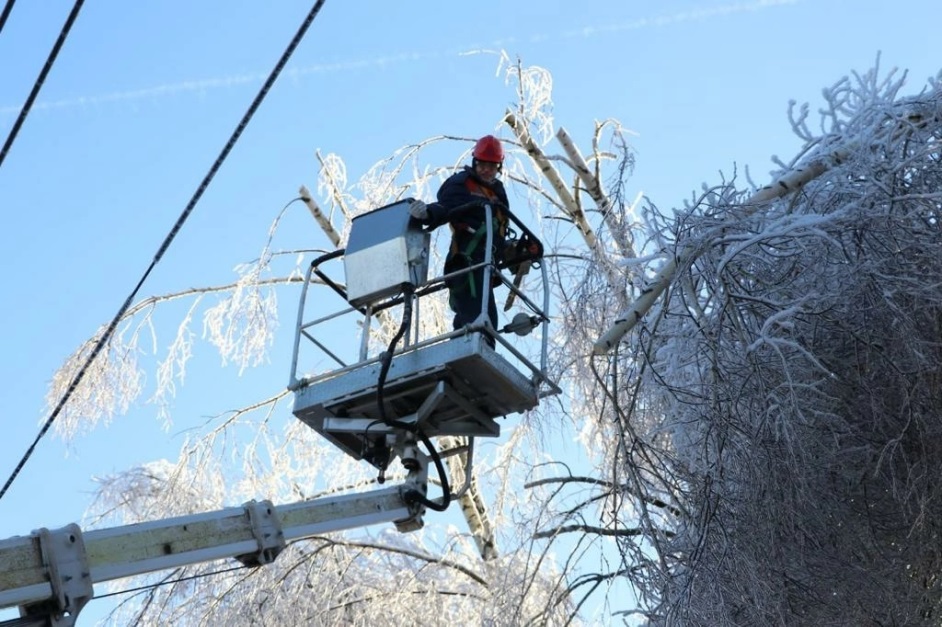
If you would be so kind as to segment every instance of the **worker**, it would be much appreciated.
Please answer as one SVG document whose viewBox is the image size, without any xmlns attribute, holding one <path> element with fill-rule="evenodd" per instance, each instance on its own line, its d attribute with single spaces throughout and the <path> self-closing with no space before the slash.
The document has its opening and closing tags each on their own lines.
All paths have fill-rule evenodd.
<svg viewBox="0 0 942 627">
<path fill-rule="evenodd" d="M 503 185 L 498 176 L 503 168 L 504 152 L 500 140 L 489 134 L 477 141 L 472 151 L 472 163 L 448 178 L 437 191 L 437 202 L 427 204 L 419 200 L 413 201 L 408 208 L 412 216 L 433 229 L 447 222 L 452 229 L 452 240 L 443 270 L 446 275 L 484 261 L 487 235 L 484 203 L 490 203 L 493 220 L 494 267 L 504 250 L 508 221 L 509 202 Z M 493 290 L 499 279 L 489 276 L 489 269 L 482 267 L 447 281 L 450 307 L 455 314 L 452 327 L 456 330 L 474 322 L 480 316 L 484 290 L 488 291 L 488 318 L 493 329 L 497 329 L 497 312 Z M 486 341 L 493 347 L 494 339 L 485 333 Z M 476 203 L 472 209 L 461 209 L 470 203 Z"/>
</svg>

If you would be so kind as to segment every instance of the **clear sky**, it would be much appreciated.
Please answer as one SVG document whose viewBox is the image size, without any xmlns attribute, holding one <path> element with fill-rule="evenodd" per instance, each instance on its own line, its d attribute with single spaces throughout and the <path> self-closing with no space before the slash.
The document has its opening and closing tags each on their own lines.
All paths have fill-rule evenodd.
<svg viewBox="0 0 942 627">
<path fill-rule="evenodd" d="M 767 182 L 773 153 L 788 160 L 799 146 L 785 118 L 789 99 L 820 105 L 820 90 L 853 71 L 867 71 L 882 52 L 881 67 L 909 69 L 908 94 L 918 91 L 939 69 L 939 0 L 722 0 L 477 2 L 328 0 L 300 47 L 141 294 L 148 295 L 234 280 L 233 266 L 257 257 L 272 220 L 303 184 L 316 185 L 315 149 L 344 157 L 351 180 L 399 147 L 441 134 L 471 137 L 507 130 L 496 125 L 514 93 L 495 73 L 498 49 L 553 73 L 556 122 L 584 145 L 597 119 L 615 118 L 636 134 L 637 169 L 628 189 L 649 195 L 660 207 L 677 206 L 704 182 L 748 164 L 757 184 Z M 115 312 L 138 280 L 313 2 L 240 0 L 136 2 L 101 0 L 85 4 L 33 109 L 0 170 L 0 208 L 7 221 L 0 232 L 3 278 L 0 377 L 0 481 L 5 481 L 47 416 L 44 400 L 47 383 L 61 362 Z M 0 538 L 80 520 L 94 486 L 90 479 L 159 457 L 174 458 L 186 431 L 214 415 L 285 386 L 290 364 L 279 356 L 239 380 L 236 368 L 218 369 L 218 358 L 203 344 L 174 407 L 174 424 L 165 432 L 154 418 L 155 408 L 142 402 L 114 422 L 67 445 L 52 436 L 45 438 L 0 505 Z M 0 140 L 5 139 L 71 8 L 67 0 L 18 1 L 0 36 Z M 327 244 L 301 204 L 288 215 L 296 225 L 274 248 L 318 247 Z M 290 317 L 283 319 L 280 334 L 290 342 Z"/>
</svg>

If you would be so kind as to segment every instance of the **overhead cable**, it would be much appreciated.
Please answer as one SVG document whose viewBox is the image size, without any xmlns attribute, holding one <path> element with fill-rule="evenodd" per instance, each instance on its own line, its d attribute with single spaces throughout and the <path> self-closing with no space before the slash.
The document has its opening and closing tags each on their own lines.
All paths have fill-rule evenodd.
<svg viewBox="0 0 942 627">
<path fill-rule="evenodd" d="M 239 123 L 217 158 L 159 248 L 148 268 L 110 323 L 73 379 L 32 443 L 0 491 L 1 500 L 33 452 L 39 441 L 48 431 L 98 355 L 111 339 L 118 324 L 130 306 L 144 282 L 165 253 L 232 149 L 302 39 L 326 0 L 317 0 Z"/>
<path fill-rule="evenodd" d="M 77 0 L 74 5 L 46 61 L 3 146 L 0 150 L 0 166 L 1 166 L 32 106 L 51 68 L 54 63 L 63 44 L 85 0 Z M 9 12 L 12 8 L 13 1 L 9 0 L 5 6 L 3 15 L 0 15 L 0 30 Z"/>
<path fill-rule="evenodd" d="M 15 4 L 15 0 L 7 0 L 3 10 L 0 14 L 0 32 L 2 32 L 3 28 L 12 9 L 14 4 Z"/>
</svg>

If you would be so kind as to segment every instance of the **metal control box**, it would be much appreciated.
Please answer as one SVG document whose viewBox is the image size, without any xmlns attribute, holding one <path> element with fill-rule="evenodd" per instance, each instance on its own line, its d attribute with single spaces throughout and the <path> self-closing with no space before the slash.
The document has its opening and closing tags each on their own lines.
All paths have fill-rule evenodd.
<svg viewBox="0 0 942 627">
<path fill-rule="evenodd" d="M 420 224 L 410 216 L 408 208 L 413 199 L 409 198 L 357 216 L 352 220 L 350 234 L 344 257 L 347 299 L 352 306 L 358 307 L 370 305 L 399 292 L 406 283 L 418 288 L 427 281 L 430 235 L 422 229 Z"/>
</svg>

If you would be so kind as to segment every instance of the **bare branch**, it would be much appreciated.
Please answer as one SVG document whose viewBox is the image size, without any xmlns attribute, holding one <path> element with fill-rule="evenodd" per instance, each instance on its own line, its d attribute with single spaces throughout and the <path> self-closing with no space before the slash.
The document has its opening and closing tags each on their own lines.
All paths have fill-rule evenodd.
<svg viewBox="0 0 942 627">
<path fill-rule="evenodd" d="M 645 532 L 638 528 L 624 529 L 610 529 L 597 527 L 589 525 L 565 525 L 553 529 L 535 532 L 533 538 L 538 539 L 552 538 L 569 533 L 580 533 L 603 536 L 614 537 L 632 537 L 640 535 Z"/>
</svg>

